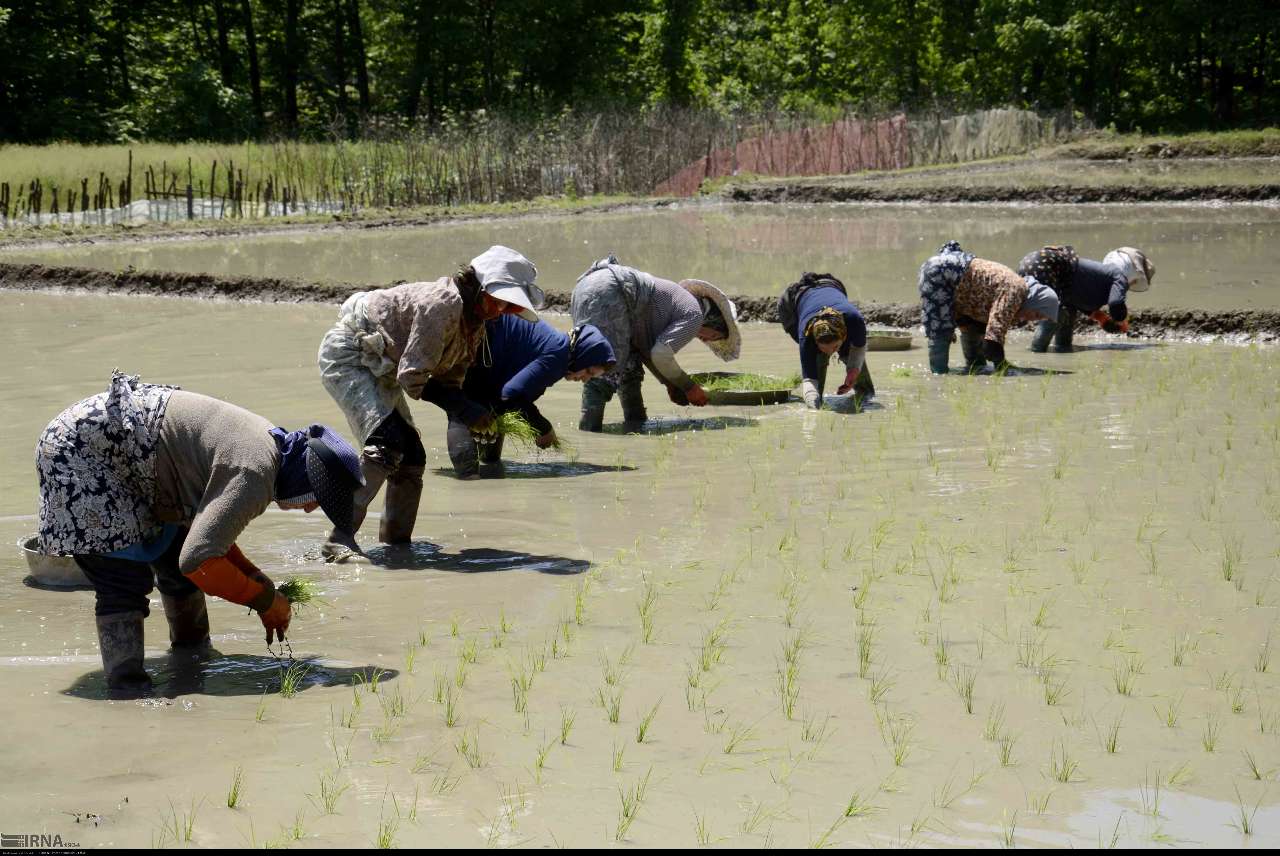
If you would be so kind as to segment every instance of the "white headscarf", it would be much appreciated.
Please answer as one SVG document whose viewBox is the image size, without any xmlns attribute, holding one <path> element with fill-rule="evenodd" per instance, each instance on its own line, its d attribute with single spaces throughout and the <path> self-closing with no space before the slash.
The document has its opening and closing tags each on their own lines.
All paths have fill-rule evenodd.
<svg viewBox="0 0 1280 856">
<path fill-rule="evenodd" d="M 1141 251 L 1130 247 L 1121 247 L 1107 253 L 1104 257 L 1103 263 L 1120 269 L 1127 277 L 1129 284 L 1129 290 L 1136 292 L 1144 292 L 1150 289 L 1155 270 L 1154 266 Z"/>
</svg>

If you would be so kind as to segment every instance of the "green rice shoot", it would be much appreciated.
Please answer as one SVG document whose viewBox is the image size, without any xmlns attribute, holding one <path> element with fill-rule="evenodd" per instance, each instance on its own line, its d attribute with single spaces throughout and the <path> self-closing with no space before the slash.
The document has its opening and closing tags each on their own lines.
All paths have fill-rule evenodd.
<svg viewBox="0 0 1280 856">
<path fill-rule="evenodd" d="M 495 422 L 495 428 L 497 433 L 502 436 L 507 436 L 526 444 L 532 444 L 541 435 L 523 415 L 515 411 L 507 411 L 497 415 Z"/>
<path fill-rule="evenodd" d="M 752 373 L 739 373 L 726 376 L 696 375 L 692 378 L 699 383 L 706 392 L 737 391 L 771 391 L 792 389 L 801 382 L 801 377 L 797 374 L 782 378 Z"/>
<path fill-rule="evenodd" d="M 277 587 L 277 591 L 287 599 L 293 606 L 302 607 L 318 601 L 319 587 L 313 582 L 305 578 L 294 577 Z"/>
</svg>

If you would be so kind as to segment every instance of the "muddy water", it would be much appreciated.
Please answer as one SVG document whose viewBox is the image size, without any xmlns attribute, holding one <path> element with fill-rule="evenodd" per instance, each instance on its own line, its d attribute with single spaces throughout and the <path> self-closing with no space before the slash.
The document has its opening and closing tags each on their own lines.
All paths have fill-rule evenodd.
<svg viewBox="0 0 1280 856">
<path fill-rule="evenodd" d="M 920 262 L 951 237 L 981 255 L 1015 266 L 1024 254 L 1046 243 L 1071 243 L 1086 257 L 1100 258 L 1118 243 L 1150 250 L 1158 268 L 1156 287 L 1132 300 L 1134 305 L 1217 309 L 1280 308 L 1275 270 L 1280 269 L 1280 208 L 1261 206 L 1184 206 L 1172 205 L 1082 206 L 720 206 L 679 205 L 669 210 L 515 219 L 404 230 L 336 232 L 249 237 L 223 240 L 86 246 L 0 254 L 3 259 L 123 269 L 131 265 L 138 268 L 374 283 L 437 277 L 496 241 L 523 249 L 538 263 L 545 288 L 566 291 L 591 261 L 613 251 L 624 262 L 673 278 L 694 277 L 710 280 L 734 294 L 772 295 L 805 270 L 830 271 L 843 278 L 855 299 L 907 302 L 917 299 L 916 278 Z"/>
<path fill-rule="evenodd" d="M 321 584 L 326 602 L 294 619 L 292 647 L 314 670 L 294 697 L 284 699 L 256 619 L 221 601 L 210 605 L 218 660 L 198 670 L 168 660 L 158 600 L 147 625 L 149 662 L 169 698 L 148 704 L 103 702 L 90 593 L 28 589 L 16 549 L 0 553 L 0 692 L 6 700 L 5 778 L 25 786 L 0 790 L 0 819 L 88 846 L 168 844 L 187 835 L 199 846 L 286 844 L 373 846 L 382 830 L 400 846 L 510 844 L 600 846 L 620 839 L 642 845 L 993 844 L 1007 836 L 1019 845 L 1280 844 L 1280 806 L 1264 781 L 1280 763 L 1275 561 L 1280 545 L 1280 356 L 1274 350 L 1178 345 L 1038 356 L 1025 362 L 1064 373 L 1002 378 L 926 377 L 923 351 L 871 355 L 880 401 L 861 414 L 806 413 L 796 404 L 758 410 L 681 411 L 650 384 L 651 436 L 583 436 L 572 428 L 577 387 L 554 386 L 544 409 L 577 448 L 572 457 L 517 452 L 507 482 L 464 483 L 430 474 L 413 552 L 375 552 L 385 567 L 325 566 L 314 560 L 322 519 L 272 511 L 250 525 L 241 546 L 277 578 L 300 573 Z M 46 420 L 74 398 L 101 390 L 113 365 L 233 400 L 289 426 L 342 420 L 315 380 L 312 353 L 332 314 L 323 307 L 253 307 L 164 300 L 0 296 L 11 330 L 0 350 L 11 369 L 0 380 L 0 542 L 12 544 L 33 527 L 32 443 Z M 795 354 L 775 327 L 750 327 L 742 369 L 790 372 Z M 434 468 L 447 467 L 441 417 L 417 407 Z M 621 798 L 646 782 L 634 820 L 619 833 Z M 225 805 L 237 766 L 244 772 L 238 808 Z M 1247 804 L 1252 836 L 1240 832 L 1236 789 Z M 321 777 L 341 792 L 325 814 Z M 714 368 L 706 352 L 692 351 L 690 369 Z M 531 681 L 522 703 L 512 681 Z M 656 708 L 642 743 L 636 731 Z"/>
</svg>

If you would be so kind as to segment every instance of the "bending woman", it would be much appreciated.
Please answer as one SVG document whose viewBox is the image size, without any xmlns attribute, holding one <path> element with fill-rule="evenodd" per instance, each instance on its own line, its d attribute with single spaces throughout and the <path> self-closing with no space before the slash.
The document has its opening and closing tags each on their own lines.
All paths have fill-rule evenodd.
<svg viewBox="0 0 1280 856">
<path fill-rule="evenodd" d="M 430 401 L 477 433 L 492 434 L 491 409 L 467 397 L 461 386 L 485 334 L 485 322 L 504 314 L 516 314 L 530 322 L 538 319 L 533 309 L 542 305 L 542 292 L 534 285 L 537 269 L 528 259 L 512 249 L 495 245 L 451 277 L 354 294 L 343 304 L 337 324 L 323 337 L 318 358 L 323 385 L 342 409 L 359 444 L 364 486 L 356 492 L 351 531 L 334 528 L 323 550 L 330 559 L 340 560 L 360 552 L 354 536 L 384 481 L 388 488 L 378 539 L 387 544 L 409 543 L 415 526 L 427 456 L 405 397 Z"/>
<path fill-rule="evenodd" d="M 919 278 L 923 324 L 929 343 L 929 365 L 934 373 L 947 374 L 950 346 L 958 326 L 967 370 L 972 373 L 982 369 L 989 359 L 998 369 L 1007 366 L 1003 345 L 1009 329 L 1015 322 L 1058 317 L 1059 301 L 1053 290 L 1030 277 L 1024 278 L 1002 264 L 978 258 L 961 249 L 958 242 L 950 241 L 921 266 Z"/>
<path fill-rule="evenodd" d="M 114 697 L 136 697 L 151 692 L 151 682 L 144 668 L 144 629 L 153 583 L 160 589 L 173 649 L 200 652 L 209 646 L 209 624 L 205 599 L 206 593 L 257 610 L 268 641 L 283 640 L 292 615 L 289 602 L 235 544 L 248 524 L 274 502 L 283 509 L 322 510 L 337 529 L 350 527 L 353 493 L 361 482 L 357 454 L 338 434 L 321 425 L 290 433 L 233 404 L 171 387 L 148 384 L 116 372 L 107 391 L 68 407 L 46 427 L 37 445 L 36 460 L 40 483 L 39 540 L 43 554 L 73 556 L 95 589 L 97 630 L 107 684 Z"/>
<path fill-rule="evenodd" d="M 616 365 L 613 349 L 597 328 L 587 324 L 575 326 L 567 336 L 542 320 L 532 324 L 509 315 L 486 322 L 486 339 L 480 357 L 468 371 L 463 390 L 469 398 L 498 412 L 517 411 L 537 430 L 536 446 L 545 449 L 558 443 L 554 429 L 535 403 L 551 385 L 562 379 L 583 382 L 600 376 Z M 502 477 L 502 436 L 475 435 L 461 419 L 450 416 L 447 436 L 449 452 L 456 474 L 463 479 Z"/>
<path fill-rule="evenodd" d="M 577 281 L 571 297 L 571 314 L 575 325 L 589 323 L 600 330 L 613 348 L 618 365 L 604 376 L 586 381 L 582 397 L 581 430 L 597 432 L 602 430 L 604 408 L 616 392 L 620 393 L 625 429 L 638 430 L 647 418 L 641 388 L 645 366 L 666 386 L 670 400 L 679 405 L 706 406 L 707 393 L 684 372 L 674 355 L 696 336 L 724 361 L 735 360 L 740 353 L 740 337 L 734 305 L 718 288 L 699 280 L 670 281 L 623 265 L 612 255 L 593 264 Z"/>
<path fill-rule="evenodd" d="M 1102 262 L 1079 258 L 1072 246 L 1047 246 L 1024 257 L 1018 268 L 1019 275 L 1030 276 L 1054 289 L 1061 303 L 1058 316 L 1039 323 L 1030 348 L 1033 352 L 1046 352 L 1052 339 L 1058 352 L 1072 352 L 1073 333 L 1078 312 L 1088 314 L 1106 333 L 1120 333 L 1128 330 L 1126 297 L 1129 292 L 1142 292 L 1149 289 L 1154 275 L 1154 266 L 1140 250 L 1124 247 L 1108 252 Z"/>
<path fill-rule="evenodd" d="M 818 410 L 822 406 L 826 375 L 830 357 L 836 354 L 846 367 L 845 378 L 836 393 L 842 395 L 854 390 L 863 397 L 874 395 L 874 387 L 865 363 L 867 337 L 866 324 L 859 312 L 849 301 L 843 283 L 830 274 L 818 274 L 805 272 L 797 282 L 790 285 L 779 299 L 778 313 L 785 330 L 800 347 L 800 355 L 803 397 L 807 406 Z"/>
</svg>

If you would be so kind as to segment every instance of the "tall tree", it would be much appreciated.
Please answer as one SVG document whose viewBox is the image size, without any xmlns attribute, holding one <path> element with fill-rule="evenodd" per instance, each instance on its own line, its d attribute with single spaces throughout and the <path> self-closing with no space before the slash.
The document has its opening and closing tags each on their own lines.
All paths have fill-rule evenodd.
<svg viewBox="0 0 1280 856">
<path fill-rule="evenodd" d="M 265 124 L 265 119 L 258 51 L 251 0 L 241 0 L 242 24 L 245 32 L 251 96 L 256 126 L 260 131 Z"/>
</svg>

